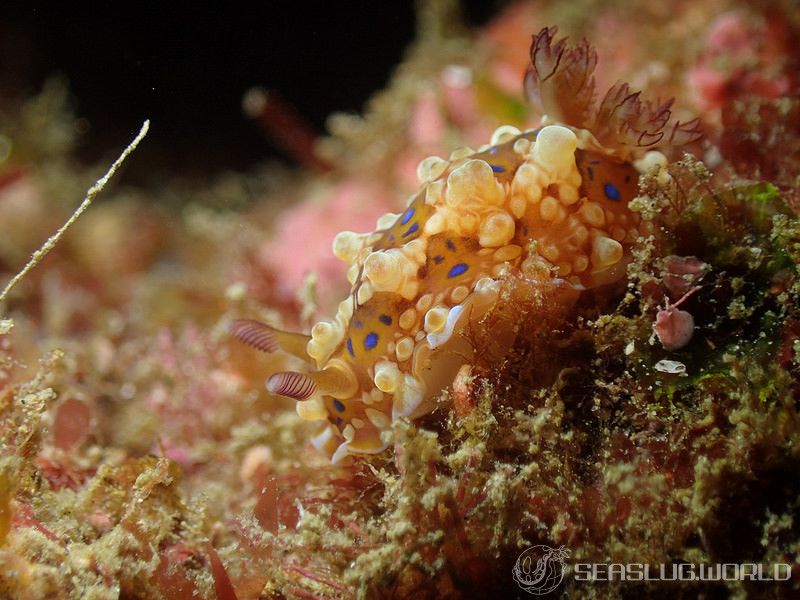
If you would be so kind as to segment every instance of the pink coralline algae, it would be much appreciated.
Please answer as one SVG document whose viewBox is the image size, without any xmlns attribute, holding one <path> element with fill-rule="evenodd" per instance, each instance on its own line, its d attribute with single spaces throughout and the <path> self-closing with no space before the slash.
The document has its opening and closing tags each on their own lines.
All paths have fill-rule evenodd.
<svg viewBox="0 0 800 600">
<path fill-rule="evenodd" d="M 307 276 L 313 272 L 318 278 L 319 300 L 322 306 L 328 306 L 338 292 L 346 268 L 330 254 L 330 239 L 345 227 L 367 228 L 382 214 L 392 208 L 392 202 L 385 191 L 375 184 L 353 180 L 335 184 L 332 188 L 324 189 L 302 203 L 284 213 L 277 221 L 275 226 L 276 236 L 263 244 L 259 252 L 259 262 L 276 276 L 276 292 L 285 299 L 294 299 Z"/>
<path fill-rule="evenodd" d="M 689 73 L 689 82 L 695 92 L 699 104 L 706 110 L 719 108 L 738 98 L 755 96 L 765 99 L 775 99 L 786 95 L 797 85 L 798 74 L 792 67 L 791 55 L 796 41 L 792 39 L 790 31 L 776 13 L 755 19 L 742 12 L 729 12 L 719 16 L 711 25 L 707 33 L 705 49 L 697 63 Z"/>
</svg>

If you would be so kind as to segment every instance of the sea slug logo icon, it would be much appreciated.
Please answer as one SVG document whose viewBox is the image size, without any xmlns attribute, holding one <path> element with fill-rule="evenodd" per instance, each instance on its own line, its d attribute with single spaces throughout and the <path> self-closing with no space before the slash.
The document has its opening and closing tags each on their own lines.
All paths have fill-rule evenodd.
<svg viewBox="0 0 800 600">
<path fill-rule="evenodd" d="M 522 589 L 533 595 L 542 595 L 550 593 L 560 584 L 563 578 L 563 562 L 569 555 L 570 551 L 563 546 L 555 548 L 544 545 L 536 545 L 525 550 L 518 558 L 513 568 L 512 572 L 514 579 Z"/>
</svg>

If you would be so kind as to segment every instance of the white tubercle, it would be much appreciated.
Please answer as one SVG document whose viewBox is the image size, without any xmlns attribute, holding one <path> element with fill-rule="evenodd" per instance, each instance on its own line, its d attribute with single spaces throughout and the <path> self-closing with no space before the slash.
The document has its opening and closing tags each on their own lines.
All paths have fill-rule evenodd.
<svg viewBox="0 0 800 600">
<path fill-rule="evenodd" d="M 306 351 L 310 357 L 316 361 L 319 367 L 332 353 L 335 347 L 343 337 L 343 333 L 347 326 L 347 321 L 340 318 L 338 314 L 336 319 L 332 321 L 321 321 L 317 323 L 312 327 L 311 338 L 307 344 Z"/>
<path fill-rule="evenodd" d="M 391 424 L 389 417 L 384 413 L 376 409 L 370 408 L 365 409 L 365 413 L 367 417 L 370 421 L 377 429 L 382 430 L 387 429 Z"/>
<path fill-rule="evenodd" d="M 398 361 L 403 361 L 407 360 L 412 356 L 414 349 L 414 340 L 409 337 L 403 337 L 396 343 L 395 352 Z"/>
<path fill-rule="evenodd" d="M 392 421 L 402 417 L 409 417 L 421 403 L 424 395 L 424 386 L 418 379 L 409 374 L 404 374 L 402 383 L 394 394 L 392 412 Z"/>
<path fill-rule="evenodd" d="M 377 447 L 367 450 L 351 448 L 351 443 L 355 436 L 355 428 L 349 424 L 342 430 L 342 435 L 345 439 L 334 452 L 331 458 L 331 463 L 335 465 L 339 463 L 349 455 L 354 454 L 377 454 L 382 452 L 386 449 L 387 444 L 383 443 Z"/>
<path fill-rule="evenodd" d="M 352 296 L 348 295 L 339 305 L 337 311 L 337 319 L 349 321 L 349 320 L 353 313 L 354 309 L 354 302 Z"/>
<path fill-rule="evenodd" d="M 437 212 L 430 216 L 426 221 L 424 228 L 424 233 L 430 236 L 435 235 L 443 231 L 446 227 L 445 219 L 443 214 Z"/>
<path fill-rule="evenodd" d="M 563 182 L 558 188 L 559 199 L 563 205 L 571 205 L 577 202 L 580 197 L 578 188 Z"/>
<path fill-rule="evenodd" d="M 425 203 L 428 205 L 441 205 L 444 201 L 444 192 L 445 180 L 437 180 L 428 185 L 425 192 Z"/>
<path fill-rule="evenodd" d="M 495 251 L 494 256 L 494 260 L 500 262 L 504 262 L 516 259 L 520 256 L 522 252 L 522 248 L 517 245 L 509 245 L 501 248 Z"/>
<path fill-rule="evenodd" d="M 511 125 L 503 125 L 494 131 L 491 137 L 490 146 L 494 146 L 508 142 L 515 137 L 519 136 L 521 133 L 519 129 Z"/>
<path fill-rule="evenodd" d="M 425 312 L 431 307 L 433 300 L 433 295 L 430 293 L 428 293 L 423 295 L 418 298 L 415 306 L 417 311 L 421 312 Z"/>
<path fill-rule="evenodd" d="M 386 213 L 377 219 L 376 226 L 376 230 L 381 230 L 386 229 L 393 225 L 399 216 L 399 214 L 395 213 Z"/>
<path fill-rule="evenodd" d="M 583 222 L 592 227 L 603 227 L 605 224 L 605 214 L 602 206 L 598 203 L 590 201 L 584 201 L 577 213 Z"/>
<path fill-rule="evenodd" d="M 521 165 L 515 173 L 512 181 L 511 190 L 512 196 L 517 196 L 525 198 L 528 202 L 535 203 L 541 199 L 542 193 L 542 179 L 540 171 L 533 164 L 526 162 Z"/>
<path fill-rule="evenodd" d="M 450 296 L 451 301 L 455 304 L 459 304 L 465 300 L 470 293 L 469 288 L 463 285 L 459 285 L 452 289 Z"/>
<path fill-rule="evenodd" d="M 431 348 L 436 348 L 447 342 L 451 337 L 455 328 L 456 323 L 463 312 L 463 305 L 458 305 L 451 308 L 447 313 L 443 324 L 438 329 L 427 334 L 427 342 Z"/>
<path fill-rule="evenodd" d="M 328 443 L 334 436 L 333 428 L 329 425 L 328 425 L 318 434 L 311 439 L 311 444 L 318 450 L 322 452 Z"/>
<path fill-rule="evenodd" d="M 527 202 L 524 196 L 519 195 L 515 195 L 510 198 L 509 203 L 509 208 L 511 212 L 515 218 L 520 219 L 524 216 L 527 208 Z"/>
<path fill-rule="evenodd" d="M 599 235 L 594 238 L 592 245 L 591 260 L 594 270 L 600 270 L 615 264 L 621 260 L 623 253 L 623 248 L 619 242 L 603 235 Z"/>
<path fill-rule="evenodd" d="M 665 155 L 658 151 L 649 151 L 641 158 L 633 161 L 633 166 L 641 173 L 645 173 L 655 168 L 667 167 L 668 161 Z"/>
<path fill-rule="evenodd" d="M 339 259 L 349 264 L 355 261 L 360 251 L 364 246 L 367 238 L 369 234 L 360 234 L 350 231 L 342 231 L 335 236 L 332 245 L 333 254 Z"/>
<path fill-rule="evenodd" d="M 349 324 L 350 314 L 341 308 L 344 302 L 340 304 L 340 309 L 334 319 L 330 321 L 320 321 L 313 326 L 311 332 L 311 337 L 306 346 L 306 351 L 308 355 L 316 361 L 318 368 L 322 368 L 323 364 L 327 361 L 337 346 L 343 339 Z M 349 303 L 352 304 L 352 298 Z"/>
<path fill-rule="evenodd" d="M 487 206 L 501 206 L 506 198 L 501 184 L 496 179 L 490 165 L 482 160 L 473 159 L 466 162 L 461 166 L 450 173 L 447 179 L 447 188 L 445 192 L 445 202 L 451 208 L 457 209 L 462 206 L 482 205 Z"/>
<path fill-rule="evenodd" d="M 574 154 L 577 146 L 577 136 L 568 128 L 558 125 L 550 125 L 543 128 L 537 135 L 533 150 L 533 156 L 540 165 L 554 175 L 565 175 L 576 166 Z"/>
<path fill-rule="evenodd" d="M 377 251 L 370 254 L 364 264 L 364 274 L 371 283 L 373 292 L 392 292 L 400 294 L 405 297 L 416 290 L 416 286 L 409 286 L 416 276 L 418 265 L 399 249 L 394 248 L 384 251 Z"/>
<path fill-rule="evenodd" d="M 424 328 L 429 333 L 435 333 L 444 328 L 448 317 L 449 309 L 445 307 L 439 306 L 427 311 L 424 321 Z"/>
<path fill-rule="evenodd" d="M 426 253 L 427 246 L 424 238 L 418 238 L 414 240 L 406 243 L 401 247 L 399 249 L 406 257 L 413 261 L 419 266 L 425 263 L 427 258 Z"/>
<path fill-rule="evenodd" d="M 463 147 L 457 148 L 453 150 L 449 156 L 449 161 L 455 161 L 460 160 L 469 156 L 475 153 L 475 150 L 470 147 Z"/>
<path fill-rule="evenodd" d="M 388 393 L 393 393 L 401 383 L 402 379 L 402 374 L 394 361 L 380 361 L 375 366 L 374 382 L 376 387 L 383 392 Z"/>
<path fill-rule="evenodd" d="M 368 280 L 361 283 L 358 289 L 357 296 L 357 301 L 359 305 L 364 305 L 372 298 L 374 291 L 372 284 Z"/>
<path fill-rule="evenodd" d="M 377 251 L 370 254 L 367 258 L 364 265 L 364 273 L 367 277 L 378 290 L 383 291 L 393 290 L 400 284 L 402 277 L 400 265 L 403 259 L 402 254 L 397 251 Z"/>
<path fill-rule="evenodd" d="M 449 163 L 440 157 L 435 156 L 431 156 L 421 160 L 417 167 L 417 176 L 420 183 L 422 184 L 433 181 L 442 175 L 446 169 Z"/>
<path fill-rule="evenodd" d="M 515 232 L 515 222 L 511 215 L 503 211 L 498 211 L 490 214 L 484 219 L 480 226 L 479 233 L 479 243 L 484 247 L 498 247 L 506 245 L 514 236 Z"/>
<path fill-rule="evenodd" d="M 524 138 L 520 138 L 515 141 L 512 147 L 513 151 L 518 154 L 523 155 L 528 153 L 530 149 L 531 143 L 528 139 Z"/>
<path fill-rule="evenodd" d="M 299 401 L 296 404 L 296 413 L 302 418 L 308 420 L 323 420 L 327 418 L 328 414 L 323 402 L 321 398 L 317 397 L 312 397 L 311 399 Z"/>
<path fill-rule="evenodd" d="M 347 279 L 350 284 L 354 284 L 358 277 L 359 273 L 359 264 L 354 261 L 349 267 L 346 274 Z"/>
<path fill-rule="evenodd" d="M 417 317 L 416 309 L 410 308 L 404 311 L 400 316 L 398 322 L 399 326 L 403 329 L 407 330 L 411 328 L 415 322 Z"/>
<path fill-rule="evenodd" d="M 484 277 L 475 282 L 474 290 L 476 293 L 485 294 L 485 293 L 494 294 L 498 293 L 500 285 L 499 282 L 492 278 L 488 277 Z"/>
<path fill-rule="evenodd" d="M 327 321 L 320 321 L 313 326 L 311 332 L 312 338 L 320 342 L 324 343 L 332 339 L 335 334 L 333 324 Z"/>
<path fill-rule="evenodd" d="M 334 466 L 339 463 L 350 454 L 349 449 L 350 441 L 345 441 L 338 447 L 331 457 L 331 462 Z"/>
</svg>

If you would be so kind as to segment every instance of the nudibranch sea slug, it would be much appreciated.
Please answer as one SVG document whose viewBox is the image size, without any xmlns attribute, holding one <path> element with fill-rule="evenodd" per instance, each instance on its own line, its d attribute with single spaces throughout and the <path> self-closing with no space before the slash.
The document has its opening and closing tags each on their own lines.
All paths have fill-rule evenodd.
<svg viewBox="0 0 800 600">
<path fill-rule="evenodd" d="M 526 95 L 543 117 L 542 128 L 522 132 L 511 126 L 500 126 L 484 148 L 455 150 L 447 160 L 432 156 L 421 161 L 417 171 L 421 186 L 402 213 L 383 215 L 373 233 L 343 232 L 333 240 L 333 253 L 349 265 L 347 276 L 353 288 L 339 306 L 335 319 L 314 324 L 310 336 L 284 332 L 252 320 L 237 320 L 232 327 L 234 336 L 264 351 L 283 350 L 315 363 L 316 371 L 275 373 L 267 379 L 268 391 L 296 399 L 300 416 L 323 423 L 314 443 L 337 462 L 350 453 L 380 453 L 388 444 L 382 435 L 398 417 L 415 418 L 430 411 L 441 392 L 476 351 L 464 333 L 469 326 L 477 326 L 502 299 L 500 280 L 510 272 L 539 274 L 526 282 L 532 286 L 556 285 L 572 293 L 560 295 L 568 303 L 584 290 L 618 281 L 625 276 L 633 242 L 650 227 L 628 205 L 637 194 L 639 174 L 650 165 L 665 162 L 663 154 L 651 151 L 635 161 L 635 150 L 660 143 L 681 144 L 698 139 L 697 121 L 671 123 L 670 102 L 654 105 L 644 102 L 624 84 L 615 84 L 596 107 L 593 72 L 598 58 L 585 40 L 574 47 L 554 38 L 556 28 L 546 28 L 533 38 L 531 62 L 524 80 Z"/>
</svg>

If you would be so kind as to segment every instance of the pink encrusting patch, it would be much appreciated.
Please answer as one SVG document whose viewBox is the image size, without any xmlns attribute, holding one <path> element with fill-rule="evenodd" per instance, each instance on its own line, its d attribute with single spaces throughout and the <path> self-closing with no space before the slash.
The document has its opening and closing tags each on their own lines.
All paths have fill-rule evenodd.
<svg viewBox="0 0 800 600">
<path fill-rule="evenodd" d="M 318 276 L 318 300 L 322 308 L 330 306 L 342 293 L 346 267 L 332 255 L 330 249 L 331 240 L 340 230 L 353 228 L 364 230 L 372 228 L 377 218 L 397 206 L 389 194 L 378 186 L 361 181 L 350 180 L 336 185 L 288 210 L 278 220 L 275 227 L 276 236 L 262 245 L 259 251 L 259 262 L 276 276 L 277 291 L 286 299 L 294 299 L 305 277 L 312 272 Z"/>
</svg>

